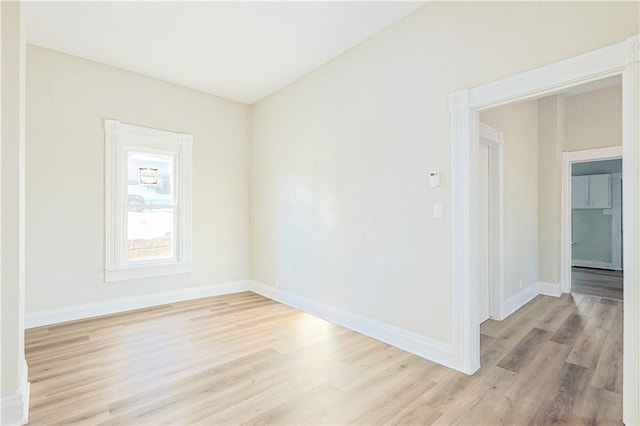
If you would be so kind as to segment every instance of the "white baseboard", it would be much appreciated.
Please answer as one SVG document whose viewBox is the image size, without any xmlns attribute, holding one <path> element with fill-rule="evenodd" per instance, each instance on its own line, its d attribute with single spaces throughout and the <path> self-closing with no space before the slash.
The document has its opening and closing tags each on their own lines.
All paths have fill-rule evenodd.
<svg viewBox="0 0 640 426">
<path fill-rule="evenodd" d="M 542 282 L 535 283 L 538 287 L 538 294 L 553 296 L 558 297 L 562 294 L 562 286 L 559 284 L 550 283 Z"/>
<path fill-rule="evenodd" d="M 503 302 L 501 316 L 500 320 L 503 320 L 519 309 L 538 295 L 546 295 L 558 297 L 562 294 L 562 286 L 559 284 L 540 282 L 531 284 L 523 289 L 518 293 L 509 297 Z"/>
<path fill-rule="evenodd" d="M 572 266 L 580 267 L 595 268 L 603 269 L 618 270 L 622 270 L 621 266 L 617 266 L 612 263 L 606 262 L 600 262 L 584 260 L 572 260 Z"/>
<path fill-rule="evenodd" d="M 501 318 L 499 319 L 503 320 L 519 309 L 539 294 L 538 289 L 537 283 L 535 283 L 523 288 L 520 292 L 516 294 L 511 296 L 504 301 L 502 305 Z"/>
<path fill-rule="evenodd" d="M 456 369 L 453 359 L 453 351 L 451 345 L 440 342 L 410 331 L 339 308 L 320 302 L 271 286 L 253 280 L 250 285 L 252 291 L 271 299 L 329 321 L 340 325 L 357 332 L 389 344 L 411 353 L 453 369 Z"/>
<path fill-rule="evenodd" d="M 28 423 L 30 392 L 30 384 L 28 381 L 28 369 L 26 361 L 25 359 L 20 382 L 20 387 L 15 394 L 0 399 L 0 424 L 8 426 L 20 426 Z"/>
<path fill-rule="evenodd" d="M 343 326 L 360 333 L 392 345 L 432 361 L 454 369 L 452 345 L 439 342 L 422 335 L 336 307 L 329 305 L 255 281 L 245 280 L 190 288 L 166 292 L 114 299 L 93 303 L 27 313 L 25 320 L 25 328 L 30 328 L 144 308 L 170 303 L 218 295 L 235 293 L 245 291 L 252 291 L 271 299 Z"/>
<path fill-rule="evenodd" d="M 127 311 L 200 298 L 240 292 L 250 290 L 249 280 L 237 281 L 213 284 L 170 291 L 109 300 L 86 304 L 25 313 L 25 328 L 30 328 L 81 319 Z"/>
</svg>

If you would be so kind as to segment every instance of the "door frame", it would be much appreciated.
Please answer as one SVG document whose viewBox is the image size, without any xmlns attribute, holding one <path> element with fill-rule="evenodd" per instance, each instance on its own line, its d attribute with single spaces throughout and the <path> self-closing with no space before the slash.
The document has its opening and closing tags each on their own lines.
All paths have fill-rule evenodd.
<svg viewBox="0 0 640 426">
<path fill-rule="evenodd" d="M 566 293 L 570 292 L 572 277 L 572 248 L 571 244 L 572 234 L 571 183 L 571 164 L 583 162 L 623 158 L 623 146 L 610 147 L 577 151 L 563 152 L 562 157 L 562 202 L 561 213 L 562 217 L 561 236 L 561 278 L 562 292 Z"/>
<path fill-rule="evenodd" d="M 503 278 L 504 252 L 503 248 L 504 234 L 504 183 L 503 146 L 504 136 L 502 131 L 495 129 L 484 123 L 479 122 L 479 143 L 487 145 L 489 149 L 489 173 L 490 177 L 489 200 L 489 213 L 490 221 L 488 233 L 490 246 L 489 251 L 490 274 L 489 291 L 489 318 L 503 320 L 503 303 L 504 283 Z"/>
<path fill-rule="evenodd" d="M 623 190 L 624 254 L 624 331 L 623 374 L 625 378 L 623 386 L 623 421 L 628 424 L 640 424 L 640 291 L 638 283 L 640 212 L 640 82 L 640 33 L 622 42 L 487 84 L 450 93 L 451 138 L 451 170 L 452 254 L 451 268 L 452 280 L 452 329 L 451 344 L 452 367 L 471 375 L 480 368 L 480 344 L 478 274 L 478 255 L 477 157 L 479 114 L 482 110 L 518 101 L 534 99 L 560 92 L 568 88 L 614 76 L 622 75 L 623 179 L 626 183 Z"/>
</svg>

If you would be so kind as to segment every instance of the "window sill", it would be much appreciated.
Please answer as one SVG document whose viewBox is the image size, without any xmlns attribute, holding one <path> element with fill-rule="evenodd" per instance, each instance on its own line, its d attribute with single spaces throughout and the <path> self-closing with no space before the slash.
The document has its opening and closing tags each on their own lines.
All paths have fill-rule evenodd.
<svg viewBox="0 0 640 426">
<path fill-rule="evenodd" d="M 114 269 L 107 270 L 105 274 L 105 282 L 112 282 L 137 279 L 174 275 L 190 273 L 192 270 L 192 263 L 182 262 L 184 263 L 156 264 L 151 264 L 136 266 Z"/>
</svg>

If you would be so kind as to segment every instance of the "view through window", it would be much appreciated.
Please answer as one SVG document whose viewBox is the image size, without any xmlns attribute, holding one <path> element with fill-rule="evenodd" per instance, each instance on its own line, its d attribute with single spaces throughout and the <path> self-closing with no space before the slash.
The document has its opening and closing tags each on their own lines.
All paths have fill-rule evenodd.
<svg viewBox="0 0 640 426">
<path fill-rule="evenodd" d="M 133 151 L 129 151 L 127 159 L 127 257 L 128 261 L 174 258 L 175 211 L 174 189 L 174 158 L 170 155 L 162 155 Z"/>
</svg>

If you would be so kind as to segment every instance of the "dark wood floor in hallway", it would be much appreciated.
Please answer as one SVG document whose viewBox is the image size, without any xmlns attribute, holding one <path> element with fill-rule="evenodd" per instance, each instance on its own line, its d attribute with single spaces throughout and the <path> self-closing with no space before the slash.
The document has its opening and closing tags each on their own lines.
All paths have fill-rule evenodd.
<svg viewBox="0 0 640 426">
<path fill-rule="evenodd" d="M 587 295 L 539 296 L 504 321 L 487 321 L 481 326 L 482 367 L 474 376 L 467 376 L 362 335 L 251 293 L 241 293 L 167 305 L 133 312 L 27 330 L 26 342 L 31 388 L 30 424 L 209 424 L 414 424 L 516 425 L 525 424 L 621 424 L 622 398 L 622 303 Z"/>
<path fill-rule="evenodd" d="M 623 300 L 623 271 L 617 270 L 611 270 L 591 268 L 575 267 L 572 267 L 572 280 L 571 291 L 575 293 L 587 294 L 619 300 Z"/>
</svg>

